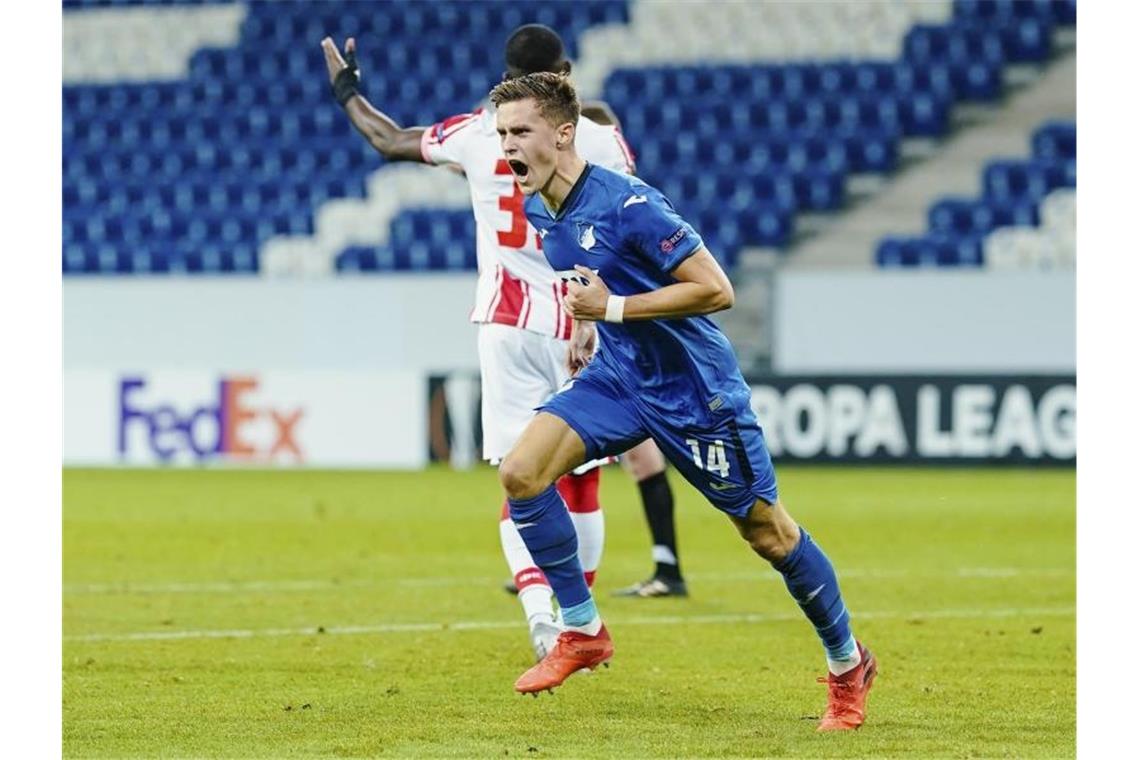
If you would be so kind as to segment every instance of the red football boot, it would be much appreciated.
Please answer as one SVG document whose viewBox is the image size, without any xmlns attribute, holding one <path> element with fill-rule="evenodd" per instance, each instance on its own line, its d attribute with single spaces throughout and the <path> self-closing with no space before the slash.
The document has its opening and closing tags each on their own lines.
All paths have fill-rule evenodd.
<svg viewBox="0 0 1140 760">
<path fill-rule="evenodd" d="M 554 647 L 543 659 L 524 673 L 515 683 L 515 690 L 523 694 L 530 693 L 536 696 L 539 691 L 550 690 L 560 685 L 573 673 L 586 668 L 593 670 L 599 665 L 607 665 L 614 652 L 612 639 L 603 624 L 597 635 L 591 636 L 572 631 L 565 631 L 560 634 Z"/>
<path fill-rule="evenodd" d="M 877 672 L 877 663 L 873 654 L 861 644 L 857 642 L 861 657 L 861 663 L 851 670 L 839 676 L 829 673 L 827 678 L 818 678 L 819 682 L 828 684 L 828 707 L 818 727 L 818 731 L 834 731 L 855 729 L 862 725 L 865 719 L 865 708 L 866 698 Z"/>
</svg>

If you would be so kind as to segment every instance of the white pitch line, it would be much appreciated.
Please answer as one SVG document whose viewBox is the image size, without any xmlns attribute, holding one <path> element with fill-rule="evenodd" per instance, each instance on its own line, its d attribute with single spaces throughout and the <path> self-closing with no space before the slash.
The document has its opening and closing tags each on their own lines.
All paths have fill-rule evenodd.
<svg viewBox="0 0 1140 760">
<path fill-rule="evenodd" d="M 66 584 L 63 593 L 74 595 L 125 595 L 207 593 L 265 593 L 319 591 L 390 586 L 409 587 L 439 587 L 496 585 L 503 581 L 502 577 L 470 577 L 441 576 L 431 577 L 372 580 L 357 579 L 349 580 L 306 579 L 278 581 L 257 580 L 251 581 L 137 583 Z M 851 569 L 839 572 L 840 580 L 861 578 L 878 579 L 901 578 L 969 578 L 996 579 L 1016 577 L 1072 577 L 1075 571 L 1064 568 L 1006 568 L 964 567 L 950 572 L 932 573 L 916 573 L 899 570 L 869 570 Z M 710 573 L 687 573 L 689 581 L 725 582 L 780 581 L 782 576 L 773 572 Z"/>
<path fill-rule="evenodd" d="M 68 594 L 91 595 L 139 594 L 225 593 L 296 591 L 320 591 L 341 588 L 357 588 L 377 585 L 377 581 L 365 581 L 361 580 L 341 581 L 313 579 L 309 580 L 279 581 L 234 581 L 149 583 L 135 584 L 131 583 L 81 584 L 65 585 L 64 592 Z"/>
<path fill-rule="evenodd" d="M 93 634 L 63 637 L 67 642 L 112 642 L 242 638 L 329 635 L 359 635 L 393 633 L 512 629 L 521 627 L 517 620 L 505 621 L 459 621 L 451 623 L 395 623 L 349 626 L 256 629 L 159 631 L 113 634 Z M 1075 606 L 1061 607 L 970 609 L 940 609 L 921 611 L 860 611 L 853 617 L 857 620 L 927 619 L 975 619 L 1021 617 L 1061 617 L 1075 615 Z M 655 625 L 750 624 L 803 620 L 802 613 L 789 612 L 770 614 L 732 614 L 649 616 L 624 618 L 618 617 L 608 621 L 613 627 Z"/>
</svg>

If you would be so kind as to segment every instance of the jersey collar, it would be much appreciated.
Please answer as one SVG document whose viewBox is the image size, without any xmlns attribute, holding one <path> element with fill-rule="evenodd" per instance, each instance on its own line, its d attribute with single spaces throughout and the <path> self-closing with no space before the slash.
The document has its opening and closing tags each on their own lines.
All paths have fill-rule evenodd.
<svg viewBox="0 0 1140 760">
<path fill-rule="evenodd" d="M 592 164 L 586 161 L 583 171 L 572 187 L 556 214 L 551 214 L 555 221 L 562 219 L 569 211 L 577 201 L 592 169 Z M 550 212 L 549 206 L 547 207 L 548 214 Z"/>
</svg>

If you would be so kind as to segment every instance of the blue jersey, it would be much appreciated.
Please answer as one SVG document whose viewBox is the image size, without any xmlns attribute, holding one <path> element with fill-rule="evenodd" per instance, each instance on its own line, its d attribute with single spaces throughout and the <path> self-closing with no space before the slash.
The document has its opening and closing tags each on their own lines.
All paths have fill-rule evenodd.
<svg viewBox="0 0 1140 760">
<path fill-rule="evenodd" d="M 656 290 L 676 282 L 670 273 L 704 244 L 694 229 L 676 213 L 668 199 L 638 178 L 589 164 L 555 215 L 536 192 L 525 200 L 526 215 L 541 237 L 543 252 L 554 271 L 565 278 L 576 276 L 574 265 L 582 265 L 597 272 L 613 294 L 628 296 Z M 598 353 L 583 374 L 606 373 L 637 399 L 677 425 L 706 424 L 724 407 L 748 406 L 749 393 L 729 341 L 708 316 L 615 323 L 597 322 L 600 336 Z"/>
</svg>

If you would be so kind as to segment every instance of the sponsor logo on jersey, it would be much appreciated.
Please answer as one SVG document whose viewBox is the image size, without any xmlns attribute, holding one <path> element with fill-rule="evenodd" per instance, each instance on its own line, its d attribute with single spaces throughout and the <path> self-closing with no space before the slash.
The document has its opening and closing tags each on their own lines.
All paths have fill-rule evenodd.
<svg viewBox="0 0 1140 760">
<path fill-rule="evenodd" d="M 627 208 L 632 205 L 640 203 L 647 203 L 647 195 L 633 195 L 625 201 L 622 208 Z"/>
<path fill-rule="evenodd" d="M 583 275 L 576 270 L 561 270 L 555 271 L 555 275 L 565 282 L 572 281 L 587 287 L 589 283 Z M 594 269 L 594 272 L 596 275 L 598 270 Z"/>
<path fill-rule="evenodd" d="M 735 483 L 725 482 L 711 481 L 709 485 L 712 490 L 719 492 L 727 491 L 737 487 Z"/>
<path fill-rule="evenodd" d="M 589 251 L 596 243 L 593 225 L 585 225 L 579 224 L 579 241 L 580 245 L 584 250 Z"/>
<path fill-rule="evenodd" d="M 681 227 L 670 236 L 660 242 L 660 250 L 665 253 L 669 253 L 673 251 L 678 243 L 687 235 L 686 231 L 684 227 Z"/>
</svg>

